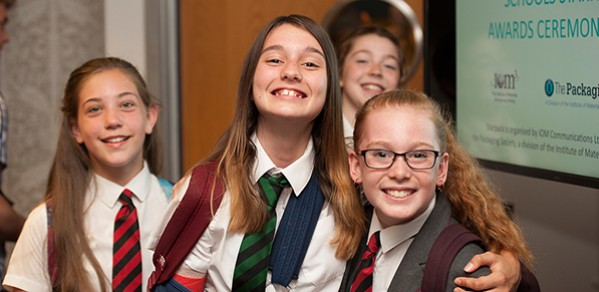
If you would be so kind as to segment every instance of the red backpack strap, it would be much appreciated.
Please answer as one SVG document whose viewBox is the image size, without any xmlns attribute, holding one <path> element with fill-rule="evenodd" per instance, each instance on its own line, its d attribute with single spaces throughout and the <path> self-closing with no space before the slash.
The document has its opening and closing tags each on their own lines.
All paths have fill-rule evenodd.
<svg viewBox="0 0 599 292">
<path fill-rule="evenodd" d="M 153 261 L 155 268 L 149 279 L 148 288 L 152 291 L 156 285 L 163 283 L 172 277 L 178 268 L 190 252 L 206 229 L 212 218 L 211 206 L 216 210 L 220 205 L 224 190 L 223 184 L 219 180 L 215 179 L 216 163 L 215 161 L 195 167 L 192 173 L 190 183 L 185 195 L 166 226 L 160 238 L 155 250 L 153 257 Z M 214 187 L 214 196 L 211 196 Z"/>
<path fill-rule="evenodd" d="M 466 245 L 472 242 L 482 243 L 481 239 L 476 235 L 461 225 L 459 224 L 451 224 L 444 229 L 437 238 L 429 253 L 425 267 L 421 289 L 422 292 L 445 291 L 449 270 L 457 253 Z"/>
<path fill-rule="evenodd" d="M 53 288 L 57 284 L 58 278 L 58 271 L 56 250 L 55 248 L 53 224 L 52 216 L 53 212 L 53 201 L 50 199 L 48 199 L 45 204 L 46 204 L 47 218 L 47 250 L 48 270 Z"/>
</svg>

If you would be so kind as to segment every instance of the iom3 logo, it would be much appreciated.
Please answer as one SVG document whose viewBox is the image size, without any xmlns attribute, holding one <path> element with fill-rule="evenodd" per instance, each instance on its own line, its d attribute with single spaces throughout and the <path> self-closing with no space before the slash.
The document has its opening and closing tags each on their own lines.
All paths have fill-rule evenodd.
<svg viewBox="0 0 599 292">
<path fill-rule="evenodd" d="M 509 104 L 516 104 L 518 96 L 517 85 L 519 78 L 519 74 L 517 69 L 512 72 L 505 72 L 493 73 L 493 78 L 491 82 L 491 86 L 492 88 L 491 93 L 494 101 L 498 103 Z"/>
<path fill-rule="evenodd" d="M 493 86 L 494 89 L 507 90 L 515 90 L 516 88 L 516 84 L 519 80 L 518 71 L 516 70 L 515 69 L 513 73 L 494 73 Z"/>
<path fill-rule="evenodd" d="M 548 97 L 550 97 L 554 94 L 555 90 L 555 86 L 554 83 L 551 79 L 547 79 L 544 86 L 545 92 Z"/>
</svg>

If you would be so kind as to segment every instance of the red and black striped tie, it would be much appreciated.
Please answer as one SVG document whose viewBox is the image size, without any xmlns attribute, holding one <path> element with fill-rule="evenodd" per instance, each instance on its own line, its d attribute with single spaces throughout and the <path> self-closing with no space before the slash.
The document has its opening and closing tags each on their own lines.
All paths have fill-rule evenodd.
<svg viewBox="0 0 599 292">
<path fill-rule="evenodd" d="M 112 285 L 113 291 L 142 291 L 142 270 L 139 227 L 136 209 L 131 198 L 133 194 L 130 190 L 125 189 L 118 199 L 123 204 L 116 216 L 115 221 L 113 249 L 113 270 Z"/>
<path fill-rule="evenodd" d="M 351 287 L 351 292 L 358 291 L 372 291 L 373 273 L 375 265 L 376 255 L 380 247 L 379 231 L 372 234 L 368 242 L 368 247 L 365 251 L 362 257 L 359 268 L 360 270 L 353 283 Z"/>
</svg>

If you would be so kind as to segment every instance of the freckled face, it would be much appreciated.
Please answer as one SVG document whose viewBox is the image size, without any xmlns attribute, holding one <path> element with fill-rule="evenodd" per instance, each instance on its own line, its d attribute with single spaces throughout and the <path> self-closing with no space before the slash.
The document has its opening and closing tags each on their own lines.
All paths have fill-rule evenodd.
<svg viewBox="0 0 599 292">
<path fill-rule="evenodd" d="M 403 157 L 397 157 L 391 167 L 387 169 L 372 169 L 366 166 L 363 156 L 359 155 L 352 151 L 349 158 L 352 178 L 363 186 L 364 193 L 369 201 L 374 207 L 378 217 L 385 228 L 394 225 L 411 221 L 424 212 L 434 196 L 436 186 L 444 183 L 446 178 L 448 165 L 448 154 L 444 153 L 437 159 L 432 169 L 420 170 L 414 170 L 409 167 Z M 363 122 L 363 133 L 358 142 L 358 150 L 373 149 L 385 149 L 400 153 L 415 150 L 440 150 L 436 129 L 427 112 L 409 107 L 395 107 L 371 112 Z"/>
<path fill-rule="evenodd" d="M 274 123 L 293 120 L 295 122 L 312 123 L 321 111 L 325 103 L 327 88 L 326 62 L 323 51 L 319 43 L 310 33 L 305 30 L 290 24 L 284 24 L 271 31 L 264 44 L 254 77 L 253 86 L 253 99 L 264 121 Z"/>
<path fill-rule="evenodd" d="M 83 84 L 79 93 L 79 103 L 77 120 L 72 129 L 73 135 L 78 143 L 84 144 L 89 154 L 93 170 L 98 174 L 111 180 L 117 173 L 121 178 L 127 177 L 126 181 L 136 175 L 143 168 L 143 145 L 146 134 L 151 134 L 157 118 L 158 110 L 155 106 L 146 109 L 136 88 L 130 77 L 117 69 L 109 69 L 90 76 Z"/>
</svg>

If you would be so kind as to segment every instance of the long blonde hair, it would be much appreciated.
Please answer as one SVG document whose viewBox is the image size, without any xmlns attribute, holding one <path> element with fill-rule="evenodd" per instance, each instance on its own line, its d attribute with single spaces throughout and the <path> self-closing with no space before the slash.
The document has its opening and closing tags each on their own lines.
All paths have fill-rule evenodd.
<svg viewBox="0 0 599 292">
<path fill-rule="evenodd" d="M 493 189 L 489 181 L 485 176 L 477 161 L 468 154 L 456 139 L 451 119 L 448 114 L 444 113 L 437 102 L 422 93 L 409 90 L 396 90 L 383 93 L 369 100 L 356 115 L 356 120 L 354 136 L 354 145 L 357 145 L 363 132 L 363 121 L 370 113 L 387 108 L 411 107 L 427 111 L 437 130 L 441 149 L 449 154 L 449 164 L 448 175 L 443 192 L 451 203 L 453 213 L 461 224 L 481 237 L 487 248 L 493 251 L 507 250 L 513 253 L 530 268 L 532 268 L 533 256 L 528 247 L 520 229 L 509 217 L 499 196 Z"/>
<path fill-rule="evenodd" d="M 87 240 L 84 224 L 84 208 L 85 194 L 91 181 L 91 165 L 89 155 L 85 145 L 77 143 L 72 134 L 72 127 L 77 121 L 79 102 L 79 93 L 83 85 L 91 76 L 109 69 L 118 69 L 127 75 L 135 85 L 146 109 L 153 105 L 158 105 L 158 101 L 151 96 L 142 77 L 134 66 L 124 60 L 116 58 L 97 58 L 86 62 L 72 72 L 66 85 L 61 109 L 63 113 L 57 148 L 48 180 L 46 202 L 53 206 L 52 225 L 54 233 L 54 243 L 58 273 L 58 279 L 53 285 L 53 290 L 64 291 L 91 291 L 93 286 L 83 264 L 85 258 L 89 261 L 98 277 L 102 291 L 108 291 L 106 278 Z M 160 143 L 156 127 L 151 135 L 146 135 L 143 154 L 152 173 L 159 174 L 161 167 Z"/>
<path fill-rule="evenodd" d="M 327 72 L 327 97 L 322 111 L 315 120 L 312 129 L 312 136 L 315 153 L 315 171 L 326 200 L 334 213 L 335 223 L 335 236 L 330 244 L 337 244 L 336 257 L 344 259 L 350 258 L 356 252 L 361 237 L 365 231 L 365 216 L 356 191 L 349 176 L 349 171 L 343 137 L 341 110 L 341 96 L 339 87 L 338 68 L 333 46 L 325 30 L 308 17 L 296 15 L 278 17 L 264 27 L 253 44 L 245 59 L 239 83 L 234 119 L 217 144 L 213 152 L 206 160 L 218 162 L 217 176 L 222 178 L 232 196 L 230 231 L 247 233 L 260 230 L 266 221 L 267 215 L 266 205 L 250 180 L 253 165 L 256 158 L 256 147 L 251 141 L 251 136 L 256 129 L 259 113 L 253 101 L 252 88 L 254 75 L 265 40 L 271 31 L 284 24 L 290 24 L 305 30 L 312 34 L 322 47 L 325 55 Z"/>
</svg>

